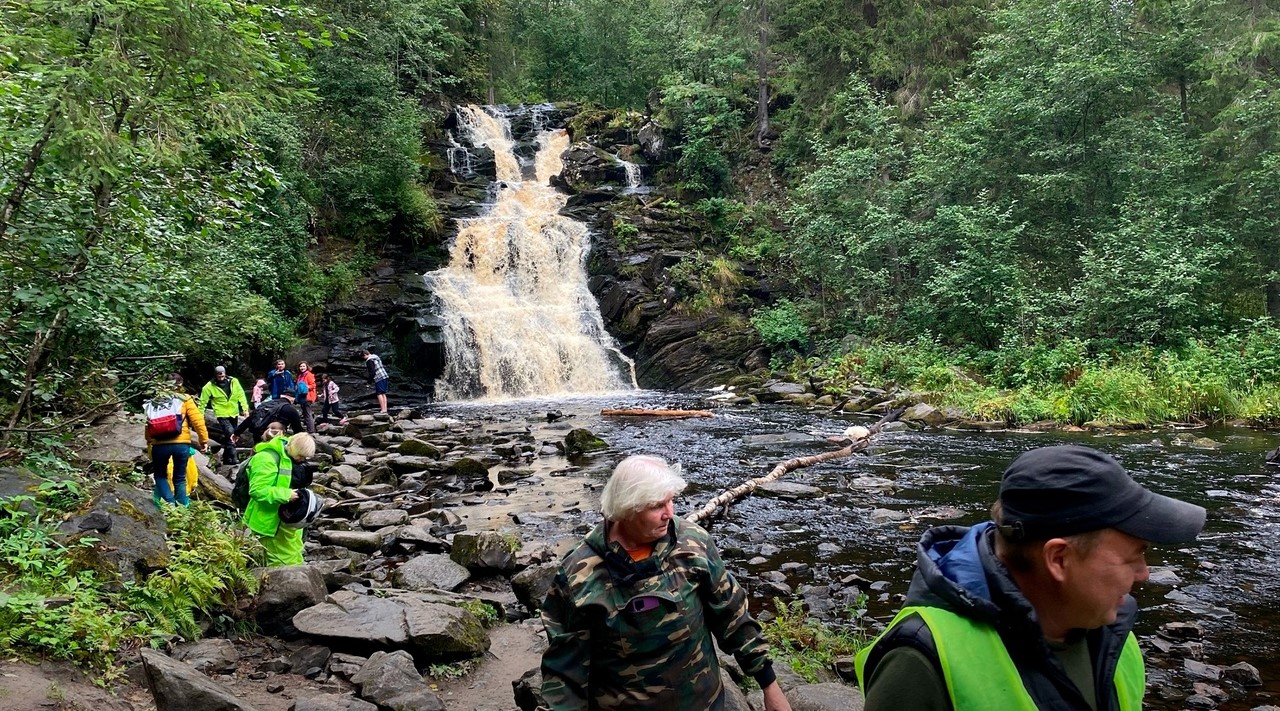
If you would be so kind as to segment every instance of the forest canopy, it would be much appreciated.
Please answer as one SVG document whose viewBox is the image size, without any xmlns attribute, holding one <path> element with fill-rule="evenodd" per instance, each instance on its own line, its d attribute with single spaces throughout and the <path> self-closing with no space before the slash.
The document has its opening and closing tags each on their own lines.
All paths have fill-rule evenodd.
<svg viewBox="0 0 1280 711">
<path fill-rule="evenodd" d="M 558 101 L 646 112 L 673 138 L 678 195 L 709 218 L 715 250 L 790 277 L 784 293 L 754 316 L 763 339 L 781 352 L 836 358 L 850 342 L 930 343 L 982 364 L 1071 340 L 1089 357 L 1141 349 L 1252 348 L 1248 361 L 1266 361 L 1280 315 L 1280 175 L 1275 142 L 1280 139 L 1280 14 L 1262 0 L 1004 0 L 749 0 L 732 4 L 715 0 L 309 0 L 305 2 L 1 0 L 0 16 L 0 401 L 12 427 L 29 415 L 84 408 L 122 387 L 112 359 L 173 351 L 195 361 L 244 359 L 285 349 L 304 333 L 326 301 L 348 293 L 369 253 L 388 243 L 423 249 L 439 242 L 444 227 L 429 187 L 440 160 L 430 150 L 451 104 Z M 1254 368 L 1238 377 L 1273 380 L 1280 374 Z"/>
</svg>

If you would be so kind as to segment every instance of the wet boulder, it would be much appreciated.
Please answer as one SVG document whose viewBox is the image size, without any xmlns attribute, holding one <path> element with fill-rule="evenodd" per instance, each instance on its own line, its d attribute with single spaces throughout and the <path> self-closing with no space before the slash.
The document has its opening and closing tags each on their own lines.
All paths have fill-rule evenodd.
<svg viewBox="0 0 1280 711">
<path fill-rule="evenodd" d="M 910 407 L 900 416 L 900 420 L 911 423 L 915 423 L 931 427 L 939 426 L 945 422 L 946 418 L 943 412 L 937 408 L 926 403 L 919 403 Z"/>
<path fill-rule="evenodd" d="M 376 509 L 365 513 L 360 517 L 359 522 L 360 527 L 370 530 L 377 530 L 389 526 L 397 526 L 407 523 L 409 517 L 408 512 L 400 509 Z"/>
<path fill-rule="evenodd" d="M 513 689 L 516 706 L 521 711 L 534 711 L 548 707 L 541 693 L 542 681 L 540 668 L 536 667 L 527 671 L 518 679 L 511 682 Z"/>
<path fill-rule="evenodd" d="M 558 563 L 548 563 L 527 568 L 511 578 L 511 585 L 516 598 L 532 612 L 538 612 L 554 580 L 559 568 Z"/>
<path fill-rule="evenodd" d="M 261 585 L 254 612 L 256 622 L 263 633 L 293 638 L 298 633 L 291 620 L 298 612 L 323 602 L 327 593 L 324 573 L 320 568 L 308 565 L 257 569 L 255 572 Z"/>
<path fill-rule="evenodd" d="M 450 556 L 453 561 L 473 571 L 513 571 L 519 568 L 516 559 L 520 546 L 519 537 L 494 531 L 481 531 L 479 532 L 463 532 L 455 535 Z"/>
<path fill-rule="evenodd" d="M 346 487 L 352 487 L 360 485 L 362 480 L 361 472 L 355 467 L 347 464 L 341 464 L 330 469 L 330 474 L 332 478 L 336 479 L 336 482 Z"/>
<path fill-rule="evenodd" d="M 782 481 L 770 481 L 759 485 L 756 490 L 758 494 L 786 500 L 794 500 L 820 498 L 823 494 L 822 490 L 816 487 L 794 482 Z"/>
<path fill-rule="evenodd" d="M 608 444 L 587 429 L 579 428 L 570 431 L 566 436 L 563 443 L 564 451 L 567 456 L 578 456 L 589 452 L 607 448 Z"/>
<path fill-rule="evenodd" d="M 92 503 L 86 513 L 67 520 L 58 528 L 64 537 L 63 543 L 70 548 L 74 570 L 92 569 L 102 574 L 113 584 L 142 581 L 151 572 L 165 568 L 170 560 L 167 539 L 167 524 L 161 512 L 153 502 L 149 494 L 126 484 L 111 484 Z M 86 547 L 78 545 L 83 538 L 97 539 Z"/>
<path fill-rule="evenodd" d="M 462 458 L 448 465 L 445 470 L 445 474 L 467 480 L 476 479 L 487 479 L 488 475 L 488 467 L 477 459 L 469 458 Z"/>
<path fill-rule="evenodd" d="M 143 649 L 141 655 L 145 677 L 156 704 L 157 711 L 187 711 L 192 708 L 204 711 L 257 711 L 255 707 L 237 698 L 233 692 L 188 665 L 173 659 L 155 650 Z"/>
<path fill-rule="evenodd" d="M 298 630 L 336 650 L 358 654 L 401 649 L 408 650 L 419 664 L 453 661 L 474 656 L 489 648 L 489 639 L 479 620 L 468 611 L 451 605 L 434 602 L 431 596 L 405 591 L 387 591 L 386 597 L 361 594 L 341 589 L 323 603 L 299 612 L 293 621 Z"/>
<path fill-rule="evenodd" d="M 202 640 L 196 643 L 179 646 L 174 650 L 173 658 L 186 663 L 197 671 L 207 674 L 221 674 L 234 672 L 239 661 L 239 654 L 231 640 L 216 638 Z"/>
<path fill-rule="evenodd" d="M 328 530 L 319 532 L 320 540 L 328 544 L 342 547 L 355 552 L 372 554 L 380 551 L 386 543 L 386 536 L 380 531 L 348 531 Z"/>
<path fill-rule="evenodd" d="M 1266 453 L 1265 458 L 1266 465 L 1280 466 L 1280 447 L 1278 447 Z"/>
<path fill-rule="evenodd" d="M 453 561 L 449 556 L 441 554 L 426 554 L 416 556 L 399 567 L 394 576 L 397 586 L 405 589 L 417 591 L 439 590 L 452 591 L 471 577 L 467 568 Z"/>
<path fill-rule="evenodd" d="M 29 471 L 22 469 L 4 467 L 0 469 L 0 502 L 17 497 L 36 497 L 43 480 Z M 34 505 L 30 501 L 22 503 L 21 510 L 34 514 L 36 510 Z"/>
<path fill-rule="evenodd" d="M 377 704 L 379 708 L 395 711 L 444 711 L 443 702 L 430 688 L 416 669 L 413 657 L 404 650 L 389 653 L 380 651 L 372 654 L 358 672 L 350 679 L 359 688 L 361 697 Z"/>
<path fill-rule="evenodd" d="M 400 454 L 415 457 L 427 457 L 431 459 L 436 460 L 441 457 L 441 450 L 433 444 L 421 439 L 410 437 L 401 442 L 397 446 L 397 453 Z"/>
<path fill-rule="evenodd" d="M 839 683 L 829 682 L 798 686 L 788 692 L 788 699 L 793 711 L 861 711 L 864 707 L 864 701 L 861 693 L 854 687 Z"/>
</svg>

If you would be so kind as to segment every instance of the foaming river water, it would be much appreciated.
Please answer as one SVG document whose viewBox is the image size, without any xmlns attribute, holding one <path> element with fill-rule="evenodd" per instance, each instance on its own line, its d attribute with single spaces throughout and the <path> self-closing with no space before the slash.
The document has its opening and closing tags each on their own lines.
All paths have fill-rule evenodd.
<svg viewBox="0 0 1280 711">
<path fill-rule="evenodd" d="M 1133 591 L 1143 611 L 1137 633 L 1147 636 L 1167 621 L 1199 622 L 1206 630 L 1204 662 L 1225 666 L 1245 660 L 1261 670 L 1265 687 L 1217 708 L 1246 709 L 1280 700 L 1280 479 L 1280 469 L 1263 465 L 1264 452 L 1280 443 L 1276 434 L 1239 429 L 1196 430 L 1193 434 L 1220 442 L 1219 450 L 1196 450 L 1174 442 L 1175 431 L 1165 430 L 1112 435 L 924 430 L 879 434 L 869 453 L 792 472 L 782 479 L 819 488 L 821 498 L 793 500 L 752 496 L 735 503 L 727 515 L 708 524 L 723 549 L 758 552 L 762 540 L 779 549 L 763 565 L 747 565 L 747 554 L 732 563 L 749 572 L 772 571 L 790 560 L 825 569 L 835 581 L 851 573 L 889 585 L 871 596 L 868 614 L 883 621 L 896 611 L 914 568 L 916 542 L 924 529 L 941 523 L 972 524 L 985 520 L 1003 469 L 1020 452 L 1039 446 L 1069 443 L 1084 444 L 1113 454 L 1144 486 L 1207 507 L 1208 521 L 1203 535 L 1191 546 L 1152 549 L 1148 563 L 1174 573 L 1181 582 L 1174 585 L 1147 584 Z M 586 427 L 611 445 L 571 476 L 602 480 L 622 455 L 653 453 L 681 463 L 690 485 L 677 504 L 677 512 L 688 513 L 719 492 L 746 479 L 764 475 L 781 460 L 833 450 L 822 436 L 865 421 L 777 405 L 719 409 L 714 418 L 674 420 L 601 418 L 603 407 L 695 407 L 693 396 L 642 392 L 611 397 L 431 405 L 431 414 L 528 424 L 537 441 L 558 441 L 569 427 Z M 1148 676 L 1188 689 L 1179 660 L 1155 657 Z M 904 521 L 872 522 L 876 508 L 906 513 Z M 569 465 L 564 459 L 543 456 L 533 466 L 548 471 Z M 584 510 L 595 507 L 598 492 L 578 485 Z M 1165 702 L 1148 694 L 1147 708 L 1182 708 L 1182 702 Z M 569 417 L 549 425 L 544 415 L 554 409 Z M 866 487 L 872 477 L 893 482 Z M 795 587 L 810 580 L 788 580 Z"/>
</svg>

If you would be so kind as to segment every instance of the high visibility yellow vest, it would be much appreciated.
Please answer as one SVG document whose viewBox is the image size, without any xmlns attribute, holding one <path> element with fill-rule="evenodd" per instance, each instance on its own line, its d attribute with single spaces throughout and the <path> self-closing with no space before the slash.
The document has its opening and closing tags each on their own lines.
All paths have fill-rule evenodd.
<svg viewBox="0 0 1280 711">
<path fill-rule="evenodd" d="M 859 685 L 866 693 L 865 665 L 874 646 L 898 624 L 912 614 L 920 616 L 930 629 L 953 709 L 957 711 L 987 711 L 991 709 L 1006 711 L 1037 711 L 1037 706 L 1022 684 L 1020 676 L 995 628 L 945 610 L 931 607 L 905 607 L 892 621 L 885 632 L 856 656 L 856 669 Z M 1121 711 L 1140 711 L 1145 690 L 1145 667 L 1135 636 L 1130 632 L 1121 652 L 1113 679 Z"/>
</svg>

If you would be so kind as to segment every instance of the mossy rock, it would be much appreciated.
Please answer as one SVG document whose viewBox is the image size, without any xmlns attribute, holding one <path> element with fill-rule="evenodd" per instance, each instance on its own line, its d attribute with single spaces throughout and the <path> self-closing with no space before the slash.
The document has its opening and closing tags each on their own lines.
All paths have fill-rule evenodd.
<svg viewBox="0 0 1280 711">
<path fill-rule="evenodd" d="M 450 464 L 446 470 L 447 474 L 453 475 L 463 479 L 483 479 L 488 477 L 488 467 L 479 460 L 472 458 L 462 458 Z"/>
<path fill-rule="evenodd" d="M 433 459 L 439 459 L 442 454 L 440 450 L 429 442 L 416 438 L 408 438 L 398 444 L 396 451 L 400 454 L 411 456 L 422 456 L 429 457 Z"/>
<path fill-rule="evenodd" d="M 604 449 L 610 445 L 588 430 L 583 428 L 579 428 L 570 431 L 566 436 L 564 442 L 564 449 L 567 456 L 577 456 L 593 451 Z"/>
<path fill-rule="evenodd" d="M 112 589 L 123 583 L 143 581 L 151 572 L 167 567 L 170 559 L 166 521 L 148 494 L 125 484 L 113 484 L 97 497 L 82 515 L 75 516 L 58 527 L 64 536 L 63 543 L 71 549 L 72 571 L 90 569 L 102 574 Z M 96 539 L 90 545 L 78 545 L 86 538 Z"/>
</svg>

